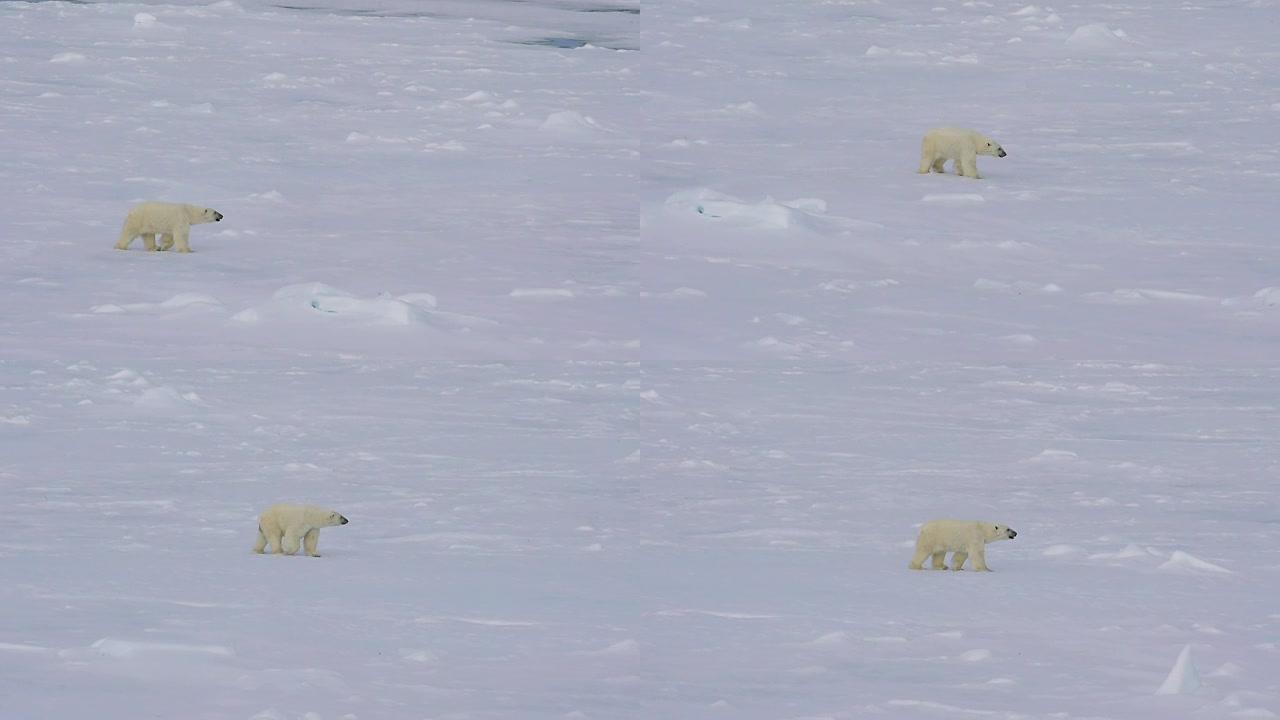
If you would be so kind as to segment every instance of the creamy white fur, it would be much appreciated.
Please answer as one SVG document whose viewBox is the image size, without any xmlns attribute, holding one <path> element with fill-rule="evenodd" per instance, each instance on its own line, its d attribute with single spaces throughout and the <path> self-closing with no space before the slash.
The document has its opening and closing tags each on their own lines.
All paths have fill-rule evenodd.
<svg viewBox="0 0 1280 720">
<path fill-rule="evenodd" d="M 909 565 L 910 569 L 920 570 L 926 557 L 932 557 L 932 569 L 947 569 L 944 561 L 946 552 L 953 552 L 951 570 L 960 570 L 968 558 L 972 557 L 974 571 L 989 571 L 985 561 L 985 544 L 1014 537 L 1017 533 L 1004 525 L 985 521 L 940 519 L 927 522 L 920 528 L 914 555 Z"/>
<path fill-rule="evenodd" d="M 349 521 L 337 512 L 311 505 L 278 504 L 265 509 L 259 517 L 258 539 L 253 551 L 261 554 L 270 543 L 272 553 L 295 554 L 299 547 L 299 540 L 303 541 L 306 554 L 315 557 L 319 557 L 317 550 L 319 528 L 345 524 Z"/>
<path fill-rule="evenodd" d="M 956 172 L 961 175 L 975 179 L 982 179 L 977 168 L 976 159 L 978 155 L 988 155 L 1002 158 L 1007 154 L 997 142 L 974 130 L 962 128 L 943 127 L 928 131 L 922 140 L 921 157 L 918 172 L 922 174 L 931 172 L 943 173 L 945 164 L 948 160 L 953 161 Z"/>
<path fill-rule="evenodd" d="M 191 225 L 221 221 L 223 215 L 215 210 L 191 205 L 159 202 L 145 202 L 131 207 L 114 248 L 125 251 L 135 237 L 142 235 L 145 251 L 168 250 L 176 244 L 178 252 L 184 253 L 191 252 L 188 240 Z M 154 237 L 161 234 L 161 244 L 158 249 Z"/>
</svg>

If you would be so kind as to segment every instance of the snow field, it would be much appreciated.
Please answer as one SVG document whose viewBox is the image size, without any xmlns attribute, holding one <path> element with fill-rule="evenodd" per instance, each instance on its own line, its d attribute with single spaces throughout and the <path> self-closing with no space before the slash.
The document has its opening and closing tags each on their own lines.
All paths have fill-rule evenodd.
<svg viewBox="0 0 1280 720">
<path fill-rule="evenodd" d="M 1274 315 L 1268 304 L 1277 260 L 1265 195 L 1275 192 L 1269 42 L 1261 27 L 1274 13 L 1257 5 L 1167 8 L 1129 3 L 1031 7 L 1024 2 L 924 3 L 724 3 L 707 1 L 646 6 L 646 86 L 664 111 L 652 117 L 647 136 L 654 169 L 643 195 L 643 274 L 658 281 L 640 346 L 661 403 L 649 417 L 638 469 L 657 480 L 672 566 L 696 568 L 682 581 L 645 577 L 672 606 L 654 625 L 682 678 L 666 715 L 746 718 L 1143 717 L 1268 717 L 1280 712 L 1280 687 L 1266 675 L 1277 647 L 1257 633 L 1278 621 L 1267 600 L 1278 579 L 1265 554 L 1276 540 L 1266 509 L 1274 501 Z M 988 548 L 989 575 L 906 571 L 916 526 L 933 517 L 988 519 L 1018 529 L 1018 538 Z M 941 124 L 976 128 L 999 141 L 1010 156 L 980 159 L 984 180 L 914 173 L 922 133 Z M 1156 695 L 1187 645 L 1202 686 L 1175 672 L 1170 696 Z M 774 198 L 810 198 L 802 209 Z"/>
<path fill-rule="evenodd" d="M 638 441 L 629 419 L 646 388 L 633 365 L 633 338 L 611 318 L 635 291 L 635 151 L 621 127 L 635 53 L 601 49 L 635 40 L 635 14 L 585 11 L 574 4 L 370 3 L 292 10 L 263 3 L 85 4 L 2 2 L 0 8 L 1 183 L 6 187 L 0 272 L 12 309 L 0 323 L 0 482 L 15 519 L 1 536 L 0 714 L 7 718 L 351 718 L 635 716 L 640 695 L 627 647 L 640 642 L 624 620 L 638 613 L 621 593 L 634 529 L 609 480 Z M 149 198 L 196 201 L 225 213 L 224 223 L 193 228 L 191 256 L 110 249 L 129 204 Z M 345 512 L 352 524 L 324 533 L 321 559 L 255 556 L 251 551 L 256 513 L 277 501 L 320 502 Z M 594 39 L 601 45 L 574 50 L 527 43 L 553 35 Z M 518 290 L 555 289 L 555 310 Z"/>
<path fill-rule="evenodd" d="M 10 509 L 0 548 L 0 708 L 5 718 L 486 719 L 1080 718 L 1273 717 L 1279 712 L 1275 594 L 1276 295 L 1273 10 L 1262 4 L 827 2 L 761 0 L 624 3 L 365 0 L 294 7 L 224 0 L 210 4 L 0 3 L 1 278 L 10 310 L 0 321 L 0 481 Z M 992 573 L 907 571 L 918 524 L 939 516 L 993 519 L 1020 533 L 988 550 Z M 223 211 L 223 223 L 193 228 L 194 255 L 111 250 L 125 208 L 143 198 L 195 202 Z M 254 517 L 279 501 L 323 503 L 352 519 L 324 532 L 323 559 L 254 556 Z M 1000 140 L 1010 157 L 982 159 L 983 181 L 914 172 L 922 132 L 940 124 L 971 126 Z"/>
</svg>

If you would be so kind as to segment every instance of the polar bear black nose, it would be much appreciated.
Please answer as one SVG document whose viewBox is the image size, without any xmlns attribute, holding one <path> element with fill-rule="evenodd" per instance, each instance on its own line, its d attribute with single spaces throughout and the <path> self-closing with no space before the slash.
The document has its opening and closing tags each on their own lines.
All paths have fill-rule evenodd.
<svg viewBox="0 0 1280 720">
<path fill-rule="evenodd" d="M 1008 537 L 1011 539 L 1016 537 L 1017 536 L 1017 532 L 1011 529 L 1010 529 L 1006 532 L 1008 532 Z"/>
<path fill-rule="evenodd" d="M 214 215 L 214 219 L 216 223 L 217 222 L 224 218 L 222 214 L 215 211 Z"/>
<path fill-rule="evenodd" d="M 998 157 L 1006 157 L 1007 153 L 1002 149 L 1000 149 L 998 153 Z"/>
<path fill-rule="evenodd" d="M 347 518 L 343 517 L 341 517 L 341 523 L 339 524 L 346 524 L 349 522 Z"/>
</svg>

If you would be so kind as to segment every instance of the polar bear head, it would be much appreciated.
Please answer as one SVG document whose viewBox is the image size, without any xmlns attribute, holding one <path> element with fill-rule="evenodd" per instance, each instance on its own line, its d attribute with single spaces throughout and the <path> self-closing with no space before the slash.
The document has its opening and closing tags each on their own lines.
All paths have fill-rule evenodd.
<svg viewBox="0 0 1280 720">
<path fill-rule="evenodd" d="M 1000 157 L 1006 157 L 1007 154 L 1000 144 L 988 137 L 982 136 L 976 150 L 976 154 Z"/>
<path fill-rule="evenodd" d="M 347 518 L 335 511 L 330 511 L 326 517 L 325 522 L 325 526 L 337 526 L 346 524 L 349 522 Z"/>
<path fill-rule="evenodd" d="M 193 224 L 219 222 L 223 217 L 222 213 L 210 208 L 204 208 L 193 206 L 188 206 L 188 223 Z"/>
<path fill-rule="evenodd" d="M 983 524 L 983 534 L 986 542 L 991 542 L 1008 539 L 1012 539 L 1017 536 L 1017 532 L 1010 528 L 1004 525 L 987 522 Z"/>
</svg>

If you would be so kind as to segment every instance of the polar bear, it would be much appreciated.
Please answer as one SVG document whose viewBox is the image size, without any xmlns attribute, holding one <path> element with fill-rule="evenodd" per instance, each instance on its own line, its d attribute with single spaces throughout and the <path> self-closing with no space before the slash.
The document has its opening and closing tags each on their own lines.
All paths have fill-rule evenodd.
<svg viewBox="0 0 1280 720">
<path fill-rule="evenodd" d="M 925 174 L 931 172 L 943 173 L 945 161 L 952 160 L 957 174 L 975 179 L 982 179 L 977 169 L 976 161 L 977 155 L 987 155 L 1004 158 L 1008 154 L 997 142 L 974 130 L 961 128 L 944 127 L 930 130 L 925 135 L 922 142 L 920 163 L 918 173 Z"/>
<path fill-rule="evenodd" d="M 222 214 L 213 209 L 184 204 L 157 202 L 144 202 L 132 207 L 128 213 L 115 248 L 119 250 L 126 250 L 135 237 L 142 235 L 145 251 L 168 250 L 176 244 L 178 253 L 191 253 L 188 242 L 190 226 L 196 224 L 218 222 L 223 218 Z M 155 234 L 161 234 L 161 246 L 157 248 L 155 241 Z"/>
<path fill-rule="evenodd" d="M 317 550 L 319 528 L 348 524 L 349 520 L 337 512 L 316 506 L 304 505 L 276 504 L 264 510 L 259 517 L 258 538 L 253 551 L 261 554 L 269 543 L 272 547 L 271 553 L 295 554 L 302 539 L 306 554 L 313 557 L 319 557 Z"/>
<path fill-rule="evenodd" d="M 951 570 L 961 570 L 968 557 L 972 556 L 974 571 L 990 571 L 985 562 L 985 544 L 1016 537 L 1017 533 L 1005 525 L 984 521 L 975 521 L 940 519 L 927 522 L 920 529 L 913 557 L 909 565 L 909 569 L 920 570 L 926 557 L 932 556 L 932 570 L 947 569 L 944 561 L 946 552 L 953 552 Z"/>
</svg>

